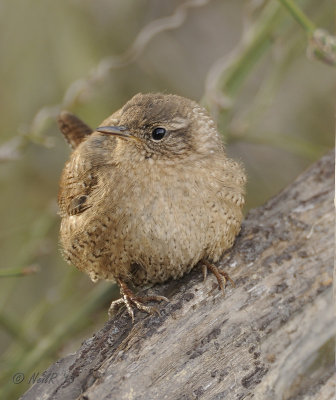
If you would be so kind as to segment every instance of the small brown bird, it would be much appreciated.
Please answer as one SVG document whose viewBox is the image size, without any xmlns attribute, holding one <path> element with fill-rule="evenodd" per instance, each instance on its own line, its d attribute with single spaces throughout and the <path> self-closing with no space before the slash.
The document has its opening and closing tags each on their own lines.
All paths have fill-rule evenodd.
<svg viewBox="0 0 336 400">
<path fill-rule="evenodd" d="M 111 303 L 109 315 L 122 303 L 126 304 L 129 314 L 134 318 L 133 307 L 151 313 L 157 309 L 144 304 L 151 300 L 168 300 L 161 296 L 138 297 L 128 286 L 143 286 L 181 277 L 199 263 L 203 266 L 204 278 L 208 269 L 214 273 L 222 290 L 229 276 L 214 265 L 223 253 L 232 246 L 241 226 L 246 178 L 241 165 L 226 156 L 224 145 L 213 121 L 205 110 L 195 102 L 176 95 L 154 94 L 137 94 L 120 109 L 109 117 L 94 131 L 72 114 L 65 112 L 61 113 L 59 120 L 60 129 L 74 150 L 65 166 L 61 177 L 58 200 L 61 218 L 60 239 L 65 260 L 88 273 L 93 282 L 102 279 L 118 282 L 122 298 Z"/>
</svg>

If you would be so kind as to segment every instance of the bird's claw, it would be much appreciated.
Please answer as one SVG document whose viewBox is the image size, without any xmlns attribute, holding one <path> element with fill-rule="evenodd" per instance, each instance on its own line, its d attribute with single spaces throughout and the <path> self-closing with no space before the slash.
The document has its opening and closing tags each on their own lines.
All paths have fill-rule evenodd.
<svg viewBox="0 0 336 400">
<path fill-rule="evenodd" d="M 215 276 L 217 280 L 219 290 L 223 290 L 222 291 L 224 295 L 224 289 L 228 281 L 230 282 L 233 287 L 235 287 L 235 283 L 234 282 L 227 273 L 208 261 L 204 260 L 202 263 L 204 282 L 206 279 L 207 275 L 207 271 L 210 270 Z"/>
<path fill-rule="evenodd" d="M 118 279 L 118 283 L 120 287 L 121 298 L 112 302 L 108 312 L 109 318 L 116 314 L 115 313 L 119 306 L 125 304 L 129 315 L 131 316 L 133 323 L 134 321 L 134 307 L 141 311 L 151 314 L 155 313 L 159 315 L 159 311 L 157 307 L 144 305 L 144 303 L 152 301 L 163 301 L 170 302 L 167 298 L 163 296 L 154 295 L 150 296 L 138 296 L 133 293 L 124 282 Z"/>
</svg>

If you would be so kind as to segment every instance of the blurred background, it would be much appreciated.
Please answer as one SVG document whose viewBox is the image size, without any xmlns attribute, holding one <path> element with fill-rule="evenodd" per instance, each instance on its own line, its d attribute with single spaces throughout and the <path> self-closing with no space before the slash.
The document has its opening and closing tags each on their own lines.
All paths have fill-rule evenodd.
<svg viewBox="0 0 336 400">
<path fill-rule="evenodd" d="M 58 241 L 59 221 L 56 202 L 59 176 L 70 151 L 57 128 L 56 119 L 61 108 L 69 110 L 94 127 L 138 92 L 156 92 L 175 93 L 202 102 L 216 119 L 227 146 L 228 153 L 245 164 L 248 176 L 247 210 L 260 205 L 290 183 L 306 168 L 334 146 L 333 94 L 334 88 L 334 70 L 314 48 L 309 21 L 333 34 L 333 0 L 302 0 L 294 2 L 308 17 L 306 25 L 277 0 L 166 0 L 1 0 L 0 5 L 0 81 L 0 181 L 1 187 L 0 210 L 0 372 L 1 398 L 15 399 L 31 385 L 33 374 L 41 373 L 55 360 L 77 349 L 81 342 L 105 324 L 109 302 L 119 293 L 113 285 L 102 282 L 94 285 L 86 276 L 64 262 L 59 252 Z M 24 382 L 13 384 L 12 376 L 19 372 L 25 375 Z"/>
</svg>

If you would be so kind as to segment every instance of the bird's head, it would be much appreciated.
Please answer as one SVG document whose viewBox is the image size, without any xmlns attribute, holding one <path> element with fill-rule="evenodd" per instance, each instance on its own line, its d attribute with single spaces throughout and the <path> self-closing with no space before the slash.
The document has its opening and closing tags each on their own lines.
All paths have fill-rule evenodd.
<svg viewBox="0 0 336 400">
<path fill-rule="evenodd" d="M 222 143 L 214 123 L 206 111 L 195 102 L 191 100 L 175 95 L 155 94 L 137 94 L 129 101 L 125 105 L 120 111 L 117 123 L 115 118 L 109 117 L 95 130 L 105 136 L 111 136 L 112 140 L 118 139 L 116 152 L 127 159 L 127 154 L 133 159 L 171 160 L 175 161 L 188 158 L 205 157 L 223 148 Z"/>
</svg>

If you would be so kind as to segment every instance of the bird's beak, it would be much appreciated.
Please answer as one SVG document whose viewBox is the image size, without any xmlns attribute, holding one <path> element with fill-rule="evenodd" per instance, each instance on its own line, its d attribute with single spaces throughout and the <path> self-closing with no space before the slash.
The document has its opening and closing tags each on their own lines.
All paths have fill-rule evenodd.
<svg viewBox="0 0 336 400">
<path fill-rule="evenodd" d="M 129 132 L 125 126 L 104 126 L 96 128 L 96 132 L 97 131 L 101 133 L 108 134 L 119 137 L 125 139 L 131 139 L 135 140 L 140 141 L 140 139 Z"/>
</svg>

